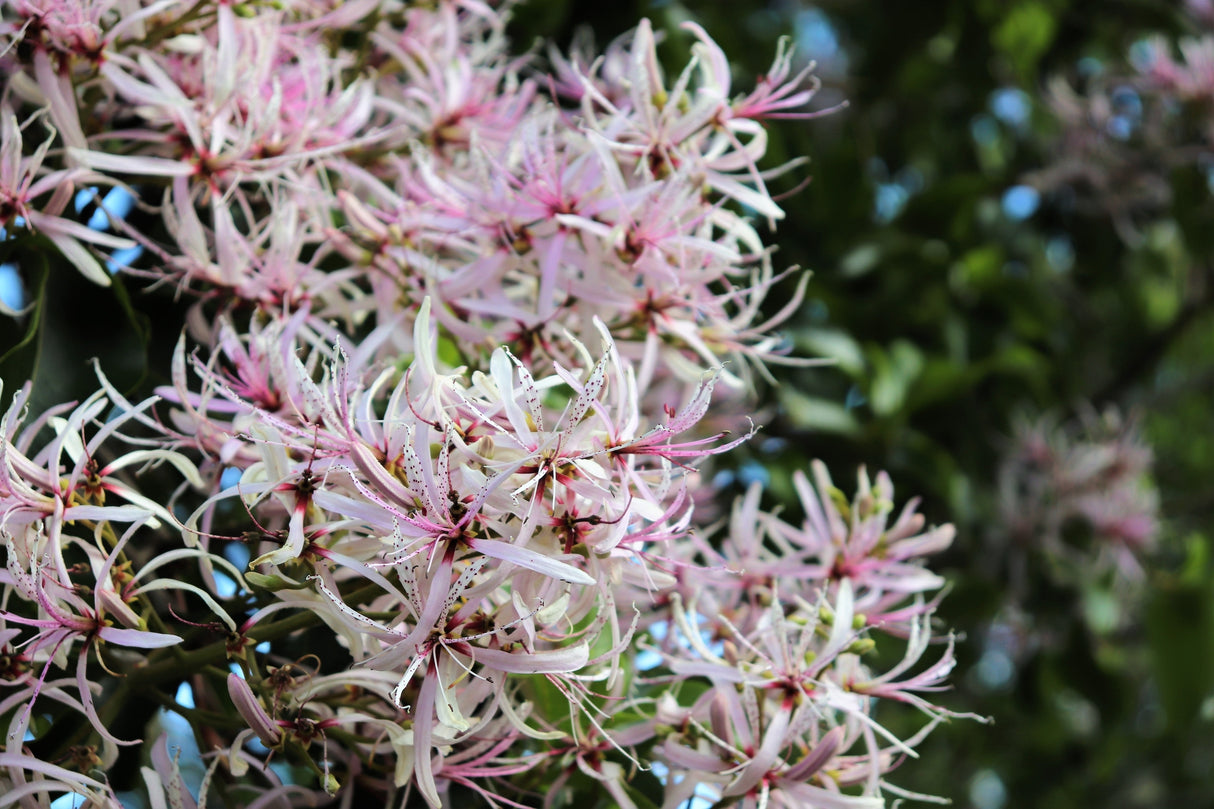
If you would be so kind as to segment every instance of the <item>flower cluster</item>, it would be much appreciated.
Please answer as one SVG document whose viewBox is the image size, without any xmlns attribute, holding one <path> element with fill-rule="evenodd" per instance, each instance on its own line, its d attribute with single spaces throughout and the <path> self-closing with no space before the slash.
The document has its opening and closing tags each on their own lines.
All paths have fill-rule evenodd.
<svg viewBox="0 0 1214 809">
<path fill-rule="evenodd" d="M 681 805 L 699 788 L 725 806 L 877 807 L 903 791 L 885 778 L 950 711 L 929 701 L 953 665 L 951 637 L 929 654 L 941 580 L 922 561 L 952 542 L 951 527 L 926 529 L 912 502 L 891 524 L 891 481 L 864 477 L 850 505 L 821 467 L 795 481 L 805 519 L 799 526 L 761 508 L 758 488 L 737 504 L 726 530 L 700 530 L 693 509 L 698 464 L 747 440 L 757 428 L 719 405 L 722 390 L 740 402 L 774 363 L 794 363 L 774 329 L 799 306 L 805 282 L 776 271 L 754 221 L 782 218 L 765 182 L 788 166 L 761 170 L 768 118 L 811 118 L 812 80 L 783 49 L 752 93 L 735 94 L 726 57 L 697 25 L 691 61 L 673 80 L 662 71 L 648 22 L 595 56 L 581 45 L 542 64 L 509 53 L 503 10 L 477 0 L 242 3 L 24 0 L 5 4 L 0 223 L 18 251 L 50 248 L 98 284 L 117 271 L 192 299 L 185 331 L 157 395 L 132 403 L 103 376 L 92 397 L 30 417 L 22 388 L 0 424 L 0 720 L 8 724 L 0 766 L 2 805 L 42 806 L 64 791 L 116 807 L 120 766 L 161 702 L 188 718 L 209 762 L 202 785 L 191 784 L 159 740 L 142 774 L 152 805 L 204 805 L 213 789 L 230 805 L 419 804 L 562 805 L 604 790 L 616 806 Z M 912 704 L 928 717 L 921 732 L 901 739 L 878 722 L 881 701 Z M 101 216 L 87 225 L 65 213 L 82 191 Z M 903 660 L 881 671 L 875 650 L 901 648 Z M 773 312 L 763 302 L 779 286 L 788 301 Z"/>
<path fill-rule="evenodd" d="M 1022 546 L 1038 548 L 1059 559 L 1085 560 L 1082 564 L 1062 565 L 1060 569 L 1082 570 L 1097 575 L 1112 569 L 1129 580 L 1140 580 L 1144 573 L 1138 558 L 1153 548 L 1158 534 L 1158 494 L 1150 478 L 1153 455 L 1134 424 L 1111 409 L 1100 415 L 1090 414 L 1079 423 L 1060 428 L 1048 420 L 1022 424 L 1000 470 L 1001 520 L 1013 541 Z M 1076 527 L 1088 530 L 1094 550 L 1073 541 Z"/>
<path fill-rule="evenodd" d="M 1109 216 L 1126 242 L 1133 244 L 1141 237 L 1141 224 L 1167 210 L 1173 198 L 1172 176 L 1180 169 L 1208 172 L 1214 140 L 1214 19 L 1208 1 L 1188 0 L 1181 16 L 1192 35 L 1175 38 L 1157 34 L 1134 43 L 1123 63 L 1089 64 L 1077 86 L 1060 76 L 1051 79 L 1045 98 L 1046 111 L 1058 124 L 1058 136 L 1050 146 L 1054 156 L 1048 165 L 1027 175 L 1027 182 L 1046 191 L 1062 191 L 1083 207 Z"/>
<path fill-rule="evenodd" d="M 924 695 L 942 689 L 954 664 L 952 640 L 928 663 L 921 662 L 931 643 L 934 598 L 945 582 L 922 566 L 925 557 L 949 547 L 954 536 L 951 525 L 928 529 L 910 501 L 891 526 L 892 484 L 882 472 L 874 486 L 862 469 L 854 499 L 850 503 L 819 463 L 814 465 L 814 485 L 800 473 L 794 478 L 805 520 L 798 527 L 760 509 L 761 489 L 755 484 L 737 504 L 716 542 L 688 543 L 689 561 L 648 629 L 673 677 L 703 678 L 713 685 L 687 705 L 671 694 L 661 696 L 652 730 L 675 777 L 669 807 L 686 800 L 698 789 L 739 806 L 878 807 L 881 793 L 917 798 L 882 779 L 940 720 L 961 715 L 931 703 Z M 874 720 L 873 712 L 880 699 L 908 703 L 927 715 L 925 727 L 912 739 L 898 739 Z M 905 640 L 903 659 L 885 672 L 872 669 L 867 658 L 896 638 Z M 860 794 L 848 794 L 844 787 L 863 785 Z"/>
</svg>

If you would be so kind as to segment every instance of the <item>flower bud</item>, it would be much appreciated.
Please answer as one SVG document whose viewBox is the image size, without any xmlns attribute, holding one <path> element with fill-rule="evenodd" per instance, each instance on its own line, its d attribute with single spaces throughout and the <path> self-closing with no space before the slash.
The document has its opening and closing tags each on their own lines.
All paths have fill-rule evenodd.
<svg viewBox="0 0 1214 809">
<path fill-rule="evenodd" d="M 240 715 L 256 734 L 261 742 L 268 747 L 276 747 L 282 739 L 282 731 L 261 705 L 245 679 L 234 673 L 229 673 L 227 683 L 230 697 Z"/>
</svg>

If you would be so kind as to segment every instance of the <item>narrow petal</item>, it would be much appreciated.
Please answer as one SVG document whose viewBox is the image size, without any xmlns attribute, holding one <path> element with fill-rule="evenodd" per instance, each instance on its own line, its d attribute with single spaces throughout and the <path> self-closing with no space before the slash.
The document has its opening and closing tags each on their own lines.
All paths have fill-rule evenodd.
<svg viewBox="0 0 1214 809">
<path fill-rule="evenodd" d="M 506 561 L 542 574 L 568 583 L 588 585 L 595 585 L 595 579 L 580 569 L 537 552 L 502 541 L 483 539 L 469 539 L 466 544 L 484 555 L 503 561 Z"/>
<path fill-rule="evenodd" d="M 104 627 L 97 634 L 102 640 L 126 647 L 145 648 L 160 648 L 175 645 L 180 643 L 184 640 L 179 636 L 142 630 Z"/>
</svg>

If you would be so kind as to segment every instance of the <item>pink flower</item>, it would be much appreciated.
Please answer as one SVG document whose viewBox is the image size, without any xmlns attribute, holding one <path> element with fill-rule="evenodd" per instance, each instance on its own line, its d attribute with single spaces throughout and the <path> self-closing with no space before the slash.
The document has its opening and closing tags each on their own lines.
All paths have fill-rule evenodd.
<svg viewBox="0 0 1214 809">
<path fill-rule="evenodd" d="M 1047 419 L 1018 426 L 1015 444 L 1009 450 L 1000 469 L 1001 508 L 1009 536 L 1022 547 L 1039 547 L 1052 557 L 1072 559 L 1071 569 L 1091 576 L 1114 567 L 1128 583 L 1142 579 L 1141 557 L 1152 549 L 1158 534 L 1158 494 L 1150 480 L 1152 454 L 1132 421 L 1126 421 L 1113 410 L 1100 415 L 1088 413 L 1077 423 L 1059 427 Z M 1062 539 L 1063 526 L 1075 518 L 1090 526 L 1095 544 L 1091 550 L 1080 550 Z"/>
<path fill-rule="evenodd" d="M 23 130 L 32 124 L 33 118 L 20 125 L 12 109 L 5 103 L 0 109 L 0 228 L 10 231 L 24 229 L 46 236 L 72 265 L 93 282 L 105 286 L 109 285 L 109 275 L 84 244 L 120 249 L 133 246 L 134 242 L 94 230 L 61 215 L 74 197 L 76 185 L 108 184 L 110 180 L 85 169 L 42 170 L 54 137 L 53 133 L 28 157 L 23 154 Z M 40 203 L 35 201 L 49 194 L 50 198 Z"/>
<path fill-rule="evenodd" d="M 833 484 L 823 464 L 814 461 L 815 487 L 801 471 L 794 474 L 794 483 L 807 518 L 799 529 L 771 517 L 768 530 L 788 541 L 808 566 L 806 571 L 822 580 L 833 582 L 850 581 L 856 592 L 856 608 L 871 625 L 900 624 L 913 614 L 928 609 L 918 601 L 911 607 L 904 606 L 906 599 L 942 588 L 943 579 L 923 566 L 923 558 L 948 548 L 955 535 L 951 524 L 924 530 L 925 519 L 915 512 L 917 498 L 907 502 L 891 527 L 887 522 L 894 509 L 892 482 L 884 472 L 878 474 L 875 487 L 862 469 L 858 476 L 859 487 L 851 504 Z"/>
<path fill-rule="evenodd" d="M 9 570 L 3 580 L 30 603 L 38 617 L 30 617 L 14 603 L 0 613 L 2 621 L 34 628 L 37 632 L 21 644 L 29 658 L 47 657 L 39 682 L 44 682 L 51 664 L 62 665 L 76 642 L 81 644 L 76 663 L 76 682 L 85 713 L 95 730 L 106 740 L 120 744 L 133 744 L 138 742 L 121 742 L 113 736 L 97 716 L 88 675 L 88 661 L 90 648 L 100 657 L 102 647 L 106 642 L 130 648 L 153 649 L 180 643 L 183 639 L 175 635 L 149 631 L 137 625 L 134 613 L 105 594 L 115 591 L 110 581 L 123 548 L 134 533 L 137 523 L 118 540 L 112 552 L 103 559 L 93 559 L 100 564 L 94 569 L 91 583 L 78 582 L 47 568 L 43 562 L 47 537 L 35 527 L 28 526 L 20 537 L 1 531 L 6 544 Z M 35 689 L 25 711 L 31 710 L 41 687 Z M 82 591 L 93 593 L 91 604 L 77 593 Z M 124 627 L 114 626 L 114 618 L 128 624 Z"/>
</svg>

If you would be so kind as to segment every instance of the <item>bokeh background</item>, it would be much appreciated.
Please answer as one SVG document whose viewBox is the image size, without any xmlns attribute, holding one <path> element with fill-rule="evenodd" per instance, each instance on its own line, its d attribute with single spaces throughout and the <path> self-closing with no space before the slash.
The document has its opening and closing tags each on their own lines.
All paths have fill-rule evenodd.
<svg viewBox="0 0 1214 809">
<path fill-rule="evenodd" d="M 777 266 L 812 270 L 807 303 L 785 330 L 796 355 L 830 358 L 830 367 L 775 370 L 781 384 L 762 393 L 763 433 L 711 474 L 723 504 L 756 479 L 768 486 L 770 502 L 793 502 L 790 473 L 821 457 L 843 487 L 856 465 L 889 470 L 900 496 L 921 494 L 929 521 L 956 523 L 959 539 L 937 565 L 953 582 L 938 615 L 962 637 L 948 707 L 994 717 L 993 726 L 959 720 L 939 728 L 894 781 L 972 808 L 1214 807 L 1214 566 L 1210 542 L 1214 509 L 1214 148 L 1214 39 L 1210 4 L 1133 0 L 932 0 L 928 2 L 588 2 L 528 0 L 517 7 L 511 34 L 521 50 L 540 37 L 567 44 L 585 26 L 602 44 L 649 16 L 665 33 L 671 69 L 678 69 L 693 38 L 678 23 L 700 22 L 734 60 L 738 87 L 748 86 L 770 65 L 778 37 L 788 36 L 823 84 L 814 107 L 849 106 L 825 118 L 772 124 L 772 165 L 806 154 L 812 161 L 773 181 L 788 213 L 774 236 Z M 23 320 L 0 322 L 0 379 L 35 378 L 35 409 L 92 392 L 91 355 L 121 387 L 147 390 L 160 382 L 185 306 L 127 283 L 102 291 L 71 272 L 24 266 L 28 290 L 56 303 Z"/>
</svg>

